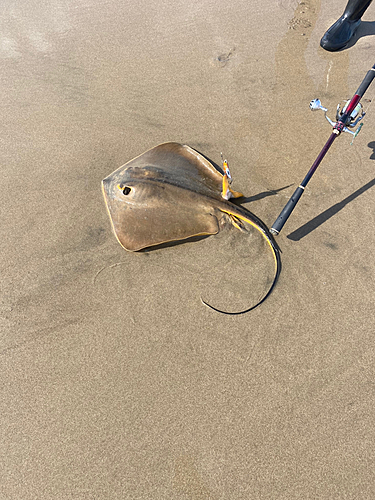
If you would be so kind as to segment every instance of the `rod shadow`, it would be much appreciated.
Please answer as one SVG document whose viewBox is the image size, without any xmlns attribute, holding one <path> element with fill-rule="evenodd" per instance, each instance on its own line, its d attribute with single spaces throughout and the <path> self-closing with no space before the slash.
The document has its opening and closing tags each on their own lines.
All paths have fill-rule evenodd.
<svg viewBox="0 0 375 500">
<path fill-rule="evenodd" d="M 277 189 L 265 191 L 249 197 L 243 197 L 236 199 L 231 199 L 230 201 L 235 204 L 249 203 L 252 202 L 260 200 L 267 197 L 275 195 L 281 191 L 287 189 L 293 185 L 294 184 L 291 184 Z"/>
<path fill-rule="evenodd" d="M 230 201 L 235 204 L 240 205 L 244 203 L 248 203 L 260 200 L 269 196 L 275 195 L 281 191 L 287 189 L 293 185 L 293 182 L 292 184 L 282 187 L 278 189 L 265 191 L 249 197 L 243 197 L 235 199 L 232 198 Z M 223 175 L 225 174 L 221 166 L 197 149 L 196 150 L 197 152 L 212 164 L 215 168 L 217 170 Z"/>
<path fill-rule="evenodd" d="M 304 237 L 335 215 L 347 205 L 351 202 L 356 198 L 375 185 L 375 178 L 338 203 L 334 205 L 317 216 L 299 228 L 288 235 L 287 234 L 287 238 L 294 241 L 298 241 Z M 375 145 L 375 142 L 368 145 L 373 144 Z M 373 154 L 374 158 L 375 160 L 375 154 Z"/>
</svg>

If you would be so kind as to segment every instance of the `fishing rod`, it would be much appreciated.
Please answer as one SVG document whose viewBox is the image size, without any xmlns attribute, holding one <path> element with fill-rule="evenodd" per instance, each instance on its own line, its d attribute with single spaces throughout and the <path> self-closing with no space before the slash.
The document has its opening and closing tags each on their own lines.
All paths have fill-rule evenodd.
<svg viewBox="0 0 375 500">
<path fill-rule="evenodd" d="M 362 104 L 359 102 L 375 77 L 375 64 L 368 72 L 354 95 L 350 100 L 345 101 L 342 107 L 338 103 L 336 115 L 336 122 L 332 121 L 327 115 L 327 108 L 323 107 L 319 99 L 315 99 L 310 102 L 310 109 L 314 111 L 319 109 L 323 111 L 327 120 L 333 127 L 333 131 L 302 182 L 295 191 L 283 209 L 271 228 L 270 232 L 275 235 L 278 235 L 291 214 L 302 195 L 308 183 L 336 138 L 343 132 L 347 132 L 353 135 L 353 140 L 361 130 L 363 123 L 359 124 L 357 129 L 353 130 L 365 115 Z"/>
</svg>

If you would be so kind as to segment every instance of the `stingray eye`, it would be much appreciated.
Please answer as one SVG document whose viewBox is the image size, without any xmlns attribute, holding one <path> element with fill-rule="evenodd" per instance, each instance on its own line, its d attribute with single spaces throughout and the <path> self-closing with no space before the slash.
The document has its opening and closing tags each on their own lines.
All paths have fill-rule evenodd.
<svg viewBox="0 0 375 500">
<path fill-rule="evenodd" d="M 122 191 L 123 191 L 124 196 L 125 195 L 128 195 L 130 193 L 131 189 L 130 187 L 126 186 L 125 186 Z"/>
</svg>

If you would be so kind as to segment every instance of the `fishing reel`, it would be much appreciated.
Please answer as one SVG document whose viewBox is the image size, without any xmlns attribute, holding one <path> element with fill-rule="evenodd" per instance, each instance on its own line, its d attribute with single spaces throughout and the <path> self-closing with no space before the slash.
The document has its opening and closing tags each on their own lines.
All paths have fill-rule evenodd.
<svg viewBox="0 0 375 500">
<path fill-rule="evenodd" d="M 353 137 L 352 144 L 353 141 L 360 131 L 364 123 L 359 124 L 356 130 L 349 130 L 354 129 L 363 118 L 366 114 L 361 103 L 358 103 L 351 113 L 348 117 L 344 126 L 343 131 L 351 134 Z M 336 122 L 332 121 L 327 115 L 328 109 L 322 106 L 320 99 L 315 99 L 310 102 L 310 109 L 313 111 L 321 109 L 320 110 L 324 111 L 325 117 L 332 127 L 335 127 L 336 124 L 345 113 L 349 104 L 350 100 L 345 100 L 341 103 L 338 104 L 336 114 Z"/>
</svg>

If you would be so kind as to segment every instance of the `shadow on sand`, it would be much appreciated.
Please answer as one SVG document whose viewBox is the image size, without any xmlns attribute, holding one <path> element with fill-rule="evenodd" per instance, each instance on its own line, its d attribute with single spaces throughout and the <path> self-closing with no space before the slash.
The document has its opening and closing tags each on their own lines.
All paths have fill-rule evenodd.
<svg viewBox="0 0 375 500">
<path fill-rule="evenodd" d="M 346 50 L 356 44 L 359 39 L 368 36 L 375 35 L 375 21 L 362 21 L 357 30 L 357 31 L 353 37 L 348 43 L 342 50 Z"/>
<path fill-rule="evenodd" d="M 359 196 L 369 189 L 375 185 L 375 178 L 366 184 L 344 199 L 341 202 L 337 203 L 314 218 L 299 228 L 288 235 L 287 234 L 287 238 L 294 241 L 298 241 L 307 235 L 329 219 L 335 215 L 347 205 Z M 375 160 L 375 154 L 374 157 Z"/>
</svg>

